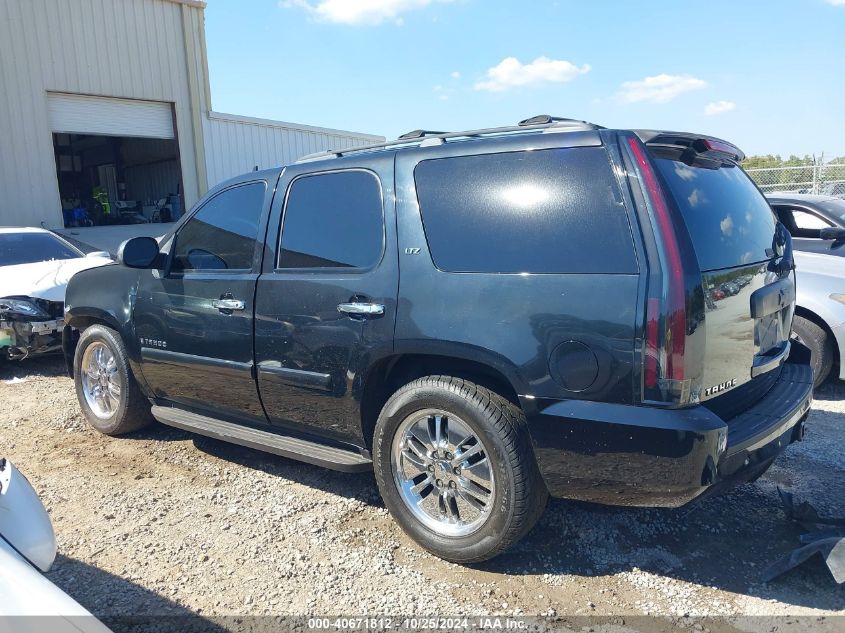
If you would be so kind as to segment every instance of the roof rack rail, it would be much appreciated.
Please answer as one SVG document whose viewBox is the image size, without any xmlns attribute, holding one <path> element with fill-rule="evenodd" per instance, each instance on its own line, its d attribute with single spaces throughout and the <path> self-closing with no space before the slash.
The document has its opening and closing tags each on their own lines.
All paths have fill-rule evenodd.
<svg viewBox="0 0 845 633">
<path fill-rule="evenodd" d="M 406 133 L 399 136 L 397 140 L 409 140 L 423 138 L 427 136 L 437 136 L 447 134 L 447 132 L 425 130 L 421 129 L 417 129 Z"/>
<path fill-rule="evenodd" d="M 602 127 L 587 121 L 569 118 L 557 117 L 546 114 L 541 114 L 523 120 L 518 123 L 518 126 L 523 127 L 539 125 L 548 125 L 554 123 L 570 123 L 581 124 L 592 127 L 595 129 L 603 129 Z"/>
<path fill-rule="evenodd" d="M 328 158 L 338 158 L 354 153 L 395 148 L 424 146 L 432 142 L 444 143 L 450 140 L 465 139 L 542 130 L 554 131 L 558 129 L 567 130 L 600 130 L 604 127 L 589 122 L 572 119 L 559 118 L 546 115 L 541 115 L 523 121 L 517 126 L 498 127 L 447 133 L 419 130 L 404 134 L 394 141 L 319 152 L 307 155 L 297 160 L 296 163 L 310 162 Z"/>
</svg>

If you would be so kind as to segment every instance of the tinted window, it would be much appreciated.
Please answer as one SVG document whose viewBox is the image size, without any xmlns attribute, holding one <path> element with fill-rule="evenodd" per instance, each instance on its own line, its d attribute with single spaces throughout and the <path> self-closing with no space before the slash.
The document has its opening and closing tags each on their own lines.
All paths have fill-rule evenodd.
<svg viewBox="0 0 845 633">
<path fill-rule="evenodd" d="M 349 171 L 306 176 L 294 180 L 290 188 L 284 213 L 279 268 L 320 268 L 324 267 L 367 268 L 377 264 L 382 254 L 384 232 L 380 183 L 372 173 L 361 171 Z"/>
<path fill-rule="evenodd" d="M 634 273 L 637 269 L 630 227 L 604 148 L 561 149 L 482 155 L 422 161 L 415 169 L 415 181 L 428 244 L 435 263 L 441 270 L 456 272 L 547 273 Z"/>
<path fill-rule="evenodd" d="M 205 203 L 200 209 L 177 233 L 173 267 L 175 271 L 194 270 L 247 270 L 252 268 L 259 223 L 263 207 L 266 185 L 261 182 L 236 187 L 222 192 Z"/>
<path fill-rule="evenodd" d="M 81 257 L 81 254 L 63 241 L 48 233 L 11 233 L 0 233 L 0 266 L 18 265 L 53 260 L 63 260 Z"/>
<path fill-rule="evenodd" d="M 655 161 L 683 215 L 702 271 L 732 267 L 766 260 L 771 257 L 775 227 L 775 217 L 767 201 L 744 172 L 737 166 L 724 165 L 716 169 L 688 164 L 669 158 L 658 157 Z"/>
</svg>

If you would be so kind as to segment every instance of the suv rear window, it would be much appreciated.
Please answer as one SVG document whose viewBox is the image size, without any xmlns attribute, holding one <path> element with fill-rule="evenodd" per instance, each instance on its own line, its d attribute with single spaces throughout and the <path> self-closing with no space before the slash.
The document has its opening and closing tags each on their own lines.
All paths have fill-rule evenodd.
<svg viewBox="0 0 845 633">
<path fill-rule="evenodd" d="M 684 163 L 658 154 L 654 161 L 666 182 L 683 216 L 694 246 L 701 270 L 714 270 L 765 261 L 771 258 L 776 219 L 769 203 L 739 166 L 724 165 L 716 169 Z"/>
<path fill-rule="evenodd" d="M 490 154 L 426 160 L 415 168 L 415 181 L 427 240 L 435 265 L 442 270 L 452 272 L 509 273 L 637 273 L 637 266 L 630 227 L 620 193 L 604 148 L 588 147 Z"/>
</svg>

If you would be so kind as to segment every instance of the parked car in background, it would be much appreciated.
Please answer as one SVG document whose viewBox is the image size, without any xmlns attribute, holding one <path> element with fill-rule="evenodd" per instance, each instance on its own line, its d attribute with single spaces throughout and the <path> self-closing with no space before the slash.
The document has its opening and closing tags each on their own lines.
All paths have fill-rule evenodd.
<svg viewBox="0 0 845 633">
<path fill-rule="evenodd" d="M 821 253 L 832 255 L 845 256 L 845 200 L 833 196 L 789 193 L 771 193 L 766 196 L 782 224 L 788 229 L 793 238 L 793 245 L 796 250 Z"/>
<path fill-rule="evenodd" d="M 835 257 L 814 253 L 806 253 L 795 251 L 797 286 L 796 313 L 793 322 L 793 331 L 797 338 L 811 350 L 816 387 L 832 375 L 845 380 L 845 365 L 841 362 L 845 351 L 845 258 Z"/>
<path fill-rule="evenodd" d="M 0 588 L 0 618 L 19 616 L 41 616 L 50 619 L 17 617 L 13 620 L 0 621 L 0 629 L 7 630 L 3 625 L 8 623 L 15 632 L 41 631 L 45 630 L 90 633 L 108 633 L 108 629 L 85 609 L 40 573 L 49 571 L 56 557 L 56 541 L 52 525 L 46 510 L 26 477 L 8 460 L 0 457 Z"/>
<path fill-rule="evenodd" d="M 97 251 L 86 254 L 76 246 L 52 232 L 38 228 L 0 228 L 0 359 L 22 359 L 29 356 L 54 352 L 61 350 L 61 335 L 64 325 L 63 317 L 64 297 L 67 284 L 75 272 L 113 262 L 108 253 Z"/>
<path fill-rule="evenodd" d="M 845 182 L 833 182 L 825 185 L 822 189 L 820 193 L 824 195 L 833 196 L 841 199 L 845 199 Z"/>
<path fill-rule="evenodd" d="M 416 131 L 388 144 L 318 154 L 287 167 L 246 174 L 215 187 L 164 239 L 136 238 L 121 245 L 117 265 L 81 272 L 68 285 L 64 348 L 83 413 L 93 428 L 110 435 L 126 434 L 156 419 L 165 424 L 344 471 L 374 470 L 379 489 L 392 516 L 414 540 L 444 559 L 468 564 L 493 557 L 525 535 L 543 512 L 548 495 L 619 505 L 680 506 L 704 494 L 759 477 L 790 443 L 800 439 L 813 394 L 809 350 L 789 338 L 795 294 L 791 240 L 760 192 L 738 165 L 743 153 L 727 142 L 698 134 L 607 129 L 581 121 L 540 116 L 511 127 L 446 134 Z M 721 283 L 732 293 L 716 303 L 704 294 Z"/>
</svg>

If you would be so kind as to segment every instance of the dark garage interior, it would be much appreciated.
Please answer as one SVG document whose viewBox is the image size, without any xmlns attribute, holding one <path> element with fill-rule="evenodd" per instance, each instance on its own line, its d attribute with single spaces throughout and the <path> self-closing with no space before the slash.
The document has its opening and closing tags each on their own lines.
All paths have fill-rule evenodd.
<svg viewBox="0 0 845 633">
<path fill-rule="evenodd" d="M 168 222 L 177 220 L 183 211 L 181 177 L 178 142 L 174 139 L 140 138 L 134 137 L 53 133 L 53 139 L 58 183 L 65 227 L 75 227 Z"/>
</svg>

